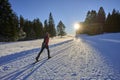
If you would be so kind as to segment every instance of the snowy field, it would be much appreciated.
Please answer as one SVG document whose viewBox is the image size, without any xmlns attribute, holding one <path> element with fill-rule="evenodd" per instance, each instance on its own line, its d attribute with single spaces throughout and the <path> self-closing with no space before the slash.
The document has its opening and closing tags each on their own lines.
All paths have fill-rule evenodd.
<svg viewBox="0 0 120 80">
<path fill-rule="evenodd" d="M 1 43 L 0 46 L 0 80 L 120 80 L 120 33 L 116 33 L 112 34 L 106 34 L 95 36 L 89 36 L 83 35 L 76 39 L 74 39 L 71 37 L 58 38 L 50 39 L 50 47 L 51 59 L 47 60 L 47 52 L 45 49 L 39 59 L 40 61 L 34 65 L 35 64 L 31 64 L 35 61 L 35 58 L 40 50 L 40 46 L 42 42 L 42 40 L 23 41 L 19 42 L 7 43 Z"/>
<path fill-rule="evenodd" d="M 87 43 L 92 45 L 90 46 L 92 46 L 99 52 L 100 52 L 101 55 L 105 57 L 108 62 L 110 62 L 110 63 L 114 68 L 118 68 L 117 69 L 120 73 L 120 33 L 113 33 L 111 34 L 104 34 L 96 36 L 94 36 L 90 37 L 86 36 L 81 37 L 87 42 L 89 42 Z"/>
<path fill-rule="evenodd" d="M 26 41 L 12 42 L 8 43 L 4 42 L 0 42 L 0 56 L 3 56 L 16 53 L 19 52 L 33 49 L 40 48 L 42 43 L 43 39 L 40 39 L 36 40 Z M 73 37 L 67 37 L 59 38 L 61 37 L 58 37 L 54 38 L 50 38 L 49 45 L 53 45 L 52 46 L 55 44 L 60 43 L 58 42 L 63 42 L 71 39 Z"/>
</svg>

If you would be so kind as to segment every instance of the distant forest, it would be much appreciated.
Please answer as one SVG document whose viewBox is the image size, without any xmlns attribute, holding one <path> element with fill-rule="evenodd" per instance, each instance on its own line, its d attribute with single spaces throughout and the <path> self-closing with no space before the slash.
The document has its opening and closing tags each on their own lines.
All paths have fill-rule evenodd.
<svg viewBox="0 0 120 80">
<path fill-rule="evenodd" d="M 38 39 L 43 38 L 45 33 L 48 32 L 50 35 L 50 37 L 55 37 L 57 35 L 62 37 L 62 36 L 66 35 L 65 29 L 66 27 L 62 21 L 60 20 L 56 27 L 54 21 L 51 11 L 48 18 L 49 19 L 45 19 L 44 23 L 41 22 L 39 18 L 33 19 L 32 21 L 24 18 L 22 15 L 18 16 L 17 15 L 13 10 L 12 11 L 11 5 L 8 0 L 0 0 L 0 42 L 10 41 L 27 40 Z M 81 28 L 76 31 L 76 34 L 84 34 L 93 35 L 105 33 L 109 33 L 120 32 L 120 12 L 115 9 L 113 9 L 113 11 L 106 16 L 106 14 L 103 8 L 104 7 L 100 7 L 98 12 L 94 10 L 88 11 L 86 15 L 85 21 L 84 22 L 80 22 Z"/>
<path fill-rule="evenodd" d="M 84 22 L 80 22 L 81 28 L 75 32 L 78 34 L 84 34 L 93 35 L 105 33 L 111 33 L 120 32 L 120 12 L 114 9 L 113 9 L 112 13 L 108 13 L 107 17 L 106 18 L 106 14 L 103 8 L 104 7 L 100 7 L 98 12 L 97 12 L 94 10 L 88 11 Z"/>
<path fill-rule="evenodd" d="M 48 32 L 50 35 L 50 37 L 53 37 L 57 35 L 59 36 L 63 36 L 66 35 L 65 28 L 65 26 L 61 20 L 59 22 L 57 26 L 55 26 L 54 20 L 51 12 L 50 12 L 48 20 L 47 19 L 43 22 L 45 23 L 43 25 L 39 18 L 34 19 L 33 21 L 27 19 L 23 19 L 25 18 L 21 15 L 20 16 L 16 16 L 18 15 L 12 10 L 11 5 L 8 0 L 0 0 L 0 42 L 3 41 L 1 42 L 10 41 L 26 40 L 38 39 L 43 38 L 45 33 Z"/>
</svg>

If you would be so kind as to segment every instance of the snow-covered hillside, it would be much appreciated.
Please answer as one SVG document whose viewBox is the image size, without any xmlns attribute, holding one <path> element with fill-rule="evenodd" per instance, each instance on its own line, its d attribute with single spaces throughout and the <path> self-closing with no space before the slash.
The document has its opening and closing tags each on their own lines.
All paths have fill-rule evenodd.
<svg viewBox="0 0 120 80">
<path fill-rule="evenodd" d="M 42 43 L 43 39 L 40 39 L 36 40 L 26 41 L 12 42 L 8 43 L 4 42 L 0 42 L 0 56 L 3 56 L 16 53 L 19 52 L 27 50 L 35 49 L 36 48 L 40 48 Z M 49 45 L 53 45 L 59 43 L 59 42 L 63 42 L 67 40 L 69 40 L 73 37 L 68 37 L 66 36 L 62 38 L 58 37 L 54 38 L 50 38 Z"/>
<path fill-rule="evenodd" d="M 86 36 L 82 36 L 83 39 L 89 43 L 87 44 L 91 44 L 91 46 L 93 46 L 99 53 L 100 51 L 100 54 L 104 56 L 107 61 L 111 63 L 110 64 L 115 68 L 117 68 L 117 71 L 118 69 L 120 73 L 120 61 L 119 63 L 120 59 L 120 33 L 112 33 L 110 34 L 104 34 L 96 36 L 88 36 L 90 37 Z"/>
<path fill-rule="evenodd" d="M 120 59 L 118 58 L 120 54 L 119 55 L 120 49 L 120 42 L 119 34 L 120 36 L 119 32 L 118 34 L 107 34 L 109 35 L 103 34 L 103 35 L 88 37 L 90 36 L 81 36 L 77 39 L 68 38 L 68 37 L 60 39 L 59 38 L 51 39 L 50 42 L 50 51 L 52 58 L 48 60 L 47 59 L 47 52 L 45 49 L 43 52 L 39 59 L 40 59 L 40 61 L 34 65 L 32 64 L 35 60 L 35 58 L 40 50 L 39 46 L 40 47 L 42 40 L 25 41 L 21 42 L 7 43 L 2 43 L 0 46 L 0 80 L 120 80 L 120 69 L 118 68 L 120 65 L 119 63 Z M 113 53 L 115 57 L 115 59 L 114 60 Z M 113 51 L 113 50 L 117 50 L 118 51 Z M 115 64 L 112 63 L 114 62 Z"/>
</svg>

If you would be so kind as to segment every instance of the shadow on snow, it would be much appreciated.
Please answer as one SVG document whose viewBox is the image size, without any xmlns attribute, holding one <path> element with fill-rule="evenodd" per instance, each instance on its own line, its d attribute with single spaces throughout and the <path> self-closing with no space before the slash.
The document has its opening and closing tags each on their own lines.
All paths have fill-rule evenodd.
<svg viewBox="0 0 120 80">
<path fill-rule="evenodd" d="M 18 60 L 22 58 L 26 57 L 26 55 L 32 54 L 36 52 L 39 52 L 40 48 L 36 48 L 34 49 L 28 50 L 20 52 L 15 53 L 10 55 L 0 57 L 0 66 L 1 66 L 8 63 L 12 62 L 16 60 Z M 71 40 L 73 39 L 62 42 L 56 44 L 50 45 L 50 48 L 61 45 L 65 43 L 67 43 L 71 41 L 73 41 Z"/>
<path fill-rule="evenodd" d="M 39 61 L 41 62 L 39 62 L 35 65 L 34 64 L 32 63 L 27 65 L 23 67 L 18 70 L 13 71 L 1 77 L 0 79 L 7 79 L 5 80 L 9 79 L 13 80 L 14 79 L 18 79 L 20 76 L 24 75 L 23 77 L 23 79 L 26 79 L 34 72 L 40 67 L 44 64 L 45 64 L 46 60 L 47 62 L 47 57 L 44 58 Z M 35 49 L 24 51 L 17 53 L 15 53 L 10 55 L 4 56 L 0 58 L 0 66 L 4 65 L 5 64 L 10 63 L 23 58 L 25 57 L 29 57 L 26 55 L 32 54 L 39 51 L 39 48 L 35 48 Z M 53 55 L 51 55 L 52 57 L 56 56 L 64 51 L 72 46 L 73 45 L 70 45 L 61 50 L 59 50 L 51 54 Z M 68 41 L 61 42 L 56 44 L 50 45 L 50 48 L 61 45 L 65 43 L 67 43 L 71 41 L 74 41 L 72 40 L 66 40 Z M 27 73 L 27 75 L 26 75 L 23 74 Z M 35 67 L 34 69 L 34 65 Z"/>
</svg>

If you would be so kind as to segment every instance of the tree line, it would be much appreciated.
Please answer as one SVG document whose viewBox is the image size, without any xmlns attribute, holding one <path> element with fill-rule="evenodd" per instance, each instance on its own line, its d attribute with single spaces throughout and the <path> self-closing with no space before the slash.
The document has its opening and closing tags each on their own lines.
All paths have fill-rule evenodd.
<svg viewBox="0 0 120 80">
<path fill-rule="evenodd" d="M 32 20 L 24 19 L 24 17 L 22 15 L 18 16 L 17 15 L 13 10 L 12 11 L 11 5 L 8 0 L 0 0 L 0 41 L 10 41 L 25 40 L 38 39 L 43 38 L 45 33 L 48 32 L 50 35 L 50 37 L 55 37 L 57 35 L 64 36 L 66 34 L 65 30 L 65 26 L 61 20 L 59 22 L 57 26 L 55 26 L 54 20 L 51 12 L 50 12 L 48 21 L 47 18 L 42 25 L 42 23 L 39 18 L 37 18 L 31 21 Z"/>
<path fill-rule="evenodd" d="M 107 17 L 106 18 L 106 14 L 103 8 L 104 7 L 100 7 L 98 12 L 97 12 L 94 10 L 88 11 L 84 22 L 81 22 L 80 24 L 82 27 L 82 29 L 80 29 L 77 31 L 76 32 L 77 34 L 82 33 L 89 34 L 90 35 L 94 35 L 104 33 L 109 33 L 120 32 L 120 12 L 114 9 L 113 9 L 112 13 L 108 13 Z"/>
</svg>

